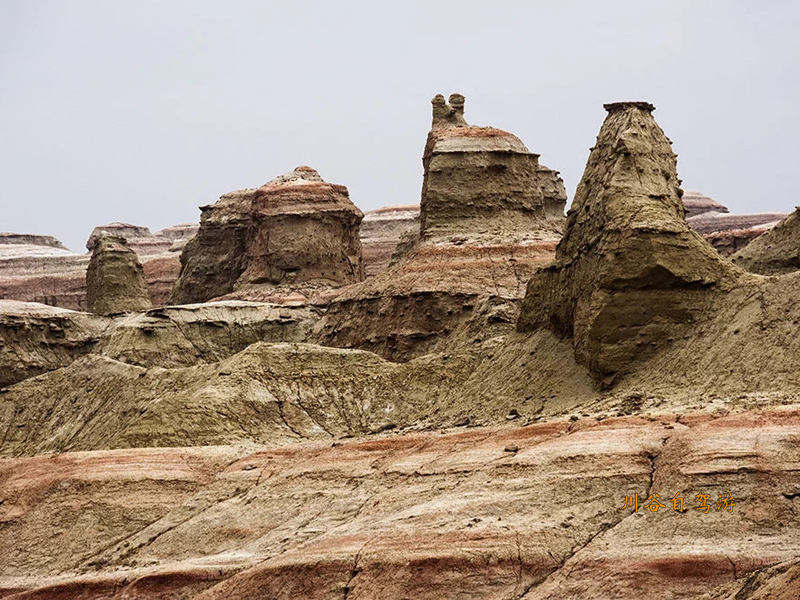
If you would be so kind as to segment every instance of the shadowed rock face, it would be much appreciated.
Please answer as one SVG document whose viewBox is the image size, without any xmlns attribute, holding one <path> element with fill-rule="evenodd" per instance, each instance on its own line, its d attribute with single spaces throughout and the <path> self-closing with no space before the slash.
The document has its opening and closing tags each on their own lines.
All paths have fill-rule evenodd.
<svg viewBox="0 0 800 600">
<path fill-rule="evenodd" d="M 779 275 L 800 270 L 800 209 L 797 209 L 773 228 L 768 231 L 731 257 L 733 262 L 751 272 L 763 275 Z"/>
<path fill-rule="evenodd" d="M 95 241 L 94 248 L 86 274 L 88 311 L 103 315 L 146 310 L 151 307 L 143 270 L 136 255 L 128 246 L 124 238 L 103 233 Z"/>
<path fill-rule="evenodd" d="M 198 235 L 187 244 L 181 257 L 181 271 L 170 299 L 171 304 L 201 302 L 218 297 L 242 299 L 255 298 L 262 300 L 271 295 L 295 289 L 310 296 L 315 290 L 336 287 L 363 280 L 364 275 L 358 229 L 363 215 L 350 200 L 346 187 L 324 182 L 317 172 L 308 167 L 299 167 L 257 189 L 245 190 L 225 195 L 213 206 L 202 207 L 201 226 Z"/>
<path fill-rule="evenodd" d="M 577 359 L 599 377 L 608 378 L 628 370 L 630 363 L 678 336 L 708 307 L 708 290 L 720 284 L 732 268 L 685 222 L 675 158 L 670 142 L 652 117 L 653 106 L 639 101 L 605 105 L 609 113 L 598 136 L 568 215 L 565 233 L 556 251 L 556 262 L 535 276 L 529 283 L 518 330 L 525 331 L 546 328 L 573 339 Z"/>
</svg>

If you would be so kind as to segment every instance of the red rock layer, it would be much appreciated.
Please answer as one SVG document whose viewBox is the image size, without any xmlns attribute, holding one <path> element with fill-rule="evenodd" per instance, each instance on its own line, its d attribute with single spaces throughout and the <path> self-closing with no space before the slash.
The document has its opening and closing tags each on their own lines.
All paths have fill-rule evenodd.
<svg viewBox="0 0 800 600">
<path fill-rule="evenodd" d="M 120 598 L 195 597 L 203 599 L 297 598 L 322 599 L 400 597 L 438 599 L 458 597 L 547 599 L 566 598 L 645 598 L 656 588 L 661 597 L 692 597 L 747 578 L 758 568 L 796 558 L 800 520 L 792 504 L 800 486 L 796 438 L 800 414 L 789 408 L 716 416 L 693 414 L 558 421 L 519 428 L 477 429 L 444 435 L 434 433 L 300 444 L 279 448 L 204 447 L 81 452 L 0 461 L 0 549 L 4 558 L 0 581 L 0 596 L 7 598 Z M 655 513 L 644 505 L 657 493 L 663 506 Z M 718 497 L 729 494 L 734 506 L 717 508 Z M 709 510 L 701 513 L 697 494 L 707 494 Z M 673 509 L 674 496 L 684 499 L 684 513 Z M 637 497 L 637 511 L 625 504 Z"/>
</svg>

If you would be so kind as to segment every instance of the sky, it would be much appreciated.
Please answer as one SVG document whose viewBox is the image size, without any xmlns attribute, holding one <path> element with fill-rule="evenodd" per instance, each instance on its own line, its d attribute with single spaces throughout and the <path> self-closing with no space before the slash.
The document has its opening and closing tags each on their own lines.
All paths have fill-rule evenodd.
<svg viewBox="0 0 800 600">
<path fill-rule="evenodd" d="M 148 226 L 153 232 L 173 224 L 199 221 L 199 206 L 213 203 L 224 192 L 257 186 L 300 165 L 311 165 L 328 181 L 348 186 L 352 200 L 363 210 L 418 202 L 422 179 L 421 156 L 431 117 L 429 100 L 437 93 L 466 95 L 466 119 L 470 124 L 495 126 L 518 135 L 546 166 L 561 171 L 571 199 L 605 114 L 602 103 L 643 99 L 656 105 L 655 118 L 674 143 L 683 188 L 703 192 L 737 212 L 790 211 L 800 202 L 797 191 L 800 157 L 800 4 L 797 0 L 539 1 L 338 2 L 229 0 L 0 0 L 0 231 L 53 235 L 80 253 L 94 226 L 119 221 Z"/>
</svg>

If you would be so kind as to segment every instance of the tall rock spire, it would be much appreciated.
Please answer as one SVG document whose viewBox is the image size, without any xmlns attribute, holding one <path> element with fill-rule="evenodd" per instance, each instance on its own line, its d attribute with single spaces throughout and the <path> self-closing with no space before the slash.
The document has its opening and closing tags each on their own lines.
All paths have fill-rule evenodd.
<svg viewBox="0 0 800 600">
<path fill-rule="evenodd" d="M 653 105 L 643 102 L 623 102 L 604 105 L 608 112 L 569 210 L 565 235 L 557 247 L 555 264 L 531 278 L 518 327 L 521 331 L 546 327 L 563 336 L 573 336 L 576 359 L 609 383 L 616 374 L 626 372 L 634 361 L 675 337 L 676 329 L 695 320 L 706 307 L 705 294 L 733 269 L 713 248 L 686 224 L 672 144 L 652 117 Z"/>
</svg>

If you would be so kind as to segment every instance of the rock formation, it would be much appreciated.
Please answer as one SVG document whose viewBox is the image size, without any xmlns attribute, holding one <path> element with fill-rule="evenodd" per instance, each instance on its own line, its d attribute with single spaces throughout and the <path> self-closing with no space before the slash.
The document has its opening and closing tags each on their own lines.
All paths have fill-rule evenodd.
<svg viewBox="0 0 800 600">
<path fill-rule="evenodd" d="M 174 303 L 200 302 L 224 296 L 246 299 L 250 297 L 261 299 L 287 291 L 298 291 L 311 296 L 316 290 L 332 288 L 363 280 L 364 276 L 358 228 L 363 215 L 350 200 L 346 186 L 325 183 L 317 172 L 308 167 L 300 167 L 258 188 L 226 194 L 215 205 L 202 207 L 200 232 L 185 248 L 181 258 L 181 271 L 170 300 Z"/>
<path fill-rule="evenodd" d="M 733 262 L 751 272 L 766 275 L 778 275 L 800 270 L 800 208 L 796 210 L 769 230 L 731 257 Z"/>
<path fill-rule="evenodd" d="M 88 310 L 97 314 L 106 315 L 147 310 L 151 305 L 144 277 L 143 269 L 136 255 L 128 246 L 125 238 L 103 233 L 94 242 L 92 256 L 89 263 L 86 275 L 87 299 Z"/>
<path fill-rule="evenodd" d="M 559 189 L 551 171 L 538 165 L 538 154 L 532 154 L 516 136 L 496 128 L 468 126 L 463 118 L 464 97 L 454 93 L 448 105 L 440 94 L 433 99 L 433 124 L 427 140 L 423 157 L 424 176 L 422 189 L 420 234 L 422 239 L 491 234 L 504 235 L 507 230 L 540 230 L 545 213 L 543 190 L 548 189 L 550 204 L 561 191 L 560 209 L 562 214 L 566 198 L 562 184 Z M 558 212 L 558 208 L 550 207 L 550 212 Z"/>
<path fill-rule="evenodd" d="M 725 206 L 717 202 L 713 199 L 705 195 L 695 191 L 690 191 L 686 190 L 683 194 L 682 199 L 687 219 L 705 213 L 713 212 L 718 214 L 729 213 L 729 209 Z"/>
<path fill-rule="evenodd" d="M 684 333 L 708 306 L 707 292 L 722 283 L 729 275 L 730 269 L 713 249 L 685 223 L 675 159 L 670 142 L 652 117 L 653 106 L 642 102 L 625 102 L 605 105 L 608 114 L 589 157 L 585 171 L 568 216 L 565 233 L 556 251 L 556 262 L 530 280 L 518 328 L 523 332 L 547 327 L 560 336 L 573 338 L 576 358 L 598 377 L 612 381 L 615 375 L 628 371 L 630 364 Z"/>
<path fill-rule="evenodd" d="M 402 240 L 390 267 L 361 284 L 347 287 L 332 302 L 318 329 L 319 339 L 330 345 L 367 349 L 393 360 L 403 360 L 449 346 L 455 339 L 476 342 L 494 337 L 513 328 L 525 283 L 536 268 L 551 261 L 562 223 L 553 218 L 564 206 L 563 186 L 554 171 L 545 168 L 515 135 L 495 128 L 468 126 L 463 118 L 464 98 L 455 93 L 448 104 L 441 95 L 433 99 L 433 123 L 424 149 L 420 223 L 417 235 Z M 549 206 L 546 211 L 543 192 L 547 189 Z"/>
<path fill-rule="evenodd" d="M 698 192 L 686 191 L 682 199 L 686 212 L 687 223 L 693 229 L 702 235 L 722 256 L 730 256 L 744 247 L 776 224 L 784 215 L 773 213 L 743 214 L 731 214 L 727 207 Z"/>
<path fill-rule="evenodd" d="M 361 246 L 366 278 L 377 274 L 388 266 L 400 239 L 408 232 L 413 229 L 419 230 L 419 205 L 414 205 L 383 207 L 373 211 L 366 212 L 362 221 L 360 231 Z"/>
<path fill-rule="evenodd" d="M 0 302 L 0 387 L 0 446 L 0 598 L 108 600 L 306 598 L 510 598 L 544 600 L 663 597 L 714 600 L 787 600 L 799 597 L 800 405 L 800 277 L 752 275 L 721 256 L 686 225 L 673 152 L 645 102 L 612 104 L 565 224 L 549 218 L 543 200 L 535 230 L 515 228 L 531 216 L 494 214 L 481 230 L 476 219 L 449 207 L 425 234 L 401 235 L 391 266 L 363 282 L 344 287 L 321 320 L 323 308 L 226 301 L 155 309 L 111 318 L 16 302 Z M 463 96 L 434 100 L 435 130 L 464 129 Z M 404 361 L 391 361 L 362 350 L 320 346 L 330 333 Z M 453 171 L 465 182 L 471 153 Z M 432 177 L 438 197 L 457 193 Z M 507 174 L 498 180 L 518 191 L 524 188 Z M 531 182 L 544 198 L 548 183 Z M 475 178 L 495 177 L 476 167 Z M 516 331 L 518 303 L 526 295 Z"/>
<path fill-rule="evenodd" d="M 95 316 L 40 304 L 5 300 L 0 300 L 0 388 L 67 365 L 79 357 L 94 350 L 107 323 L 105 319 Z"/>
<path fill-rule="evenodd" d="M 131 315 L 114 324 L 100 339 L 97 352 L 118 361 L 145 367 L 180 367 L 220 361 L 228 358 L 257 342 L 305 342 L 319 317 L 319 310 L 306 306 L 294 307 L 235 301 L 229 301 L 159 308 Z"/>
<path fill-rule="evenodd" d="M 52 236 L 31 234 L 22 234 L 5 232 L 7 233 L 0 233 L 0 248 L 7 246 L 19 245 L 28 246 L 53 248 L 70 252 L 59 240 Z"/>
<path fill-rule="evenodd" d="M 73 310 L 86 310 L 86 272 L 90 256 L 71 253 L 57 239 L 47 236 L 9 233 L 0 235 L 0 298 L 41 303 Z M 144 268 L 152 303 L 159 306 L 165 304 L 180 269 L 179 254 L 185 244 L 196 232 L 199 227 L 195 224 L 176 225 L 151 235 L 146 227 L 123 224 L 113 224 L 96 227 L 87 245 L 93 247 L 98 232 L 110 230 L 128 235 L 126 239 L 133 250 L 137 252 Z"/>
</svg>

